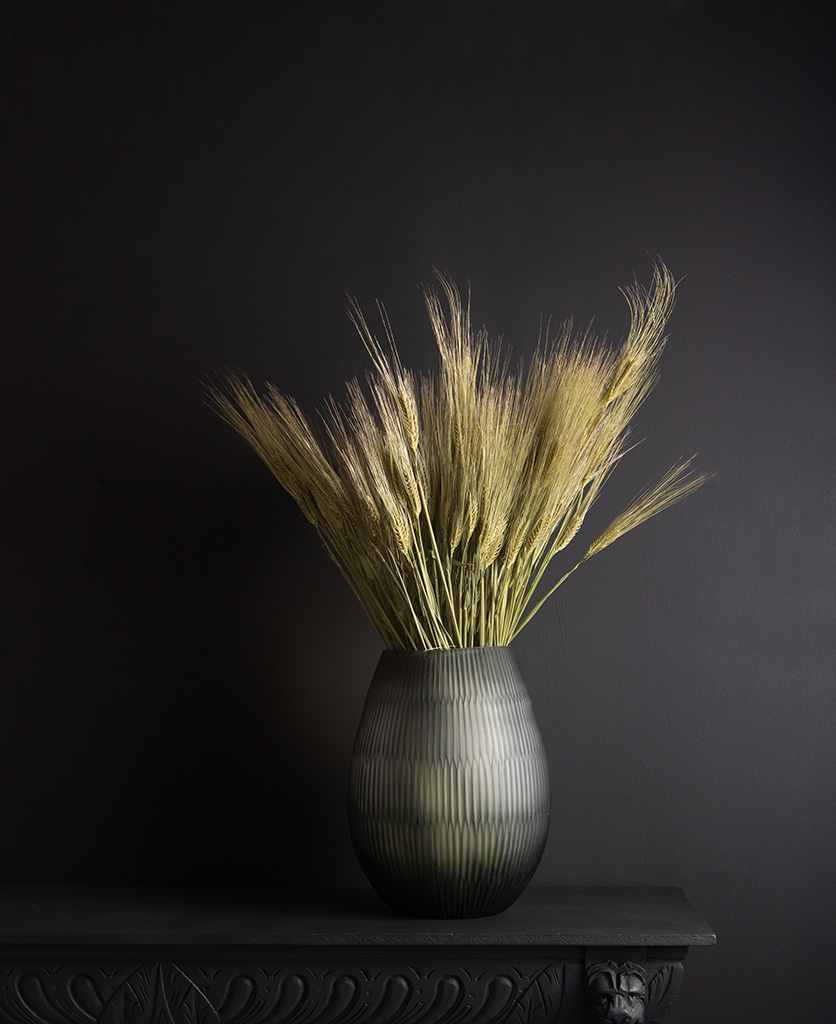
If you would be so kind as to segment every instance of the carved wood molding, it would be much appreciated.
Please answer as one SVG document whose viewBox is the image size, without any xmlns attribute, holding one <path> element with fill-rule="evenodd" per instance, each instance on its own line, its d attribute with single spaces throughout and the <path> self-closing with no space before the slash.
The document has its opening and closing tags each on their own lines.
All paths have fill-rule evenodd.
<svg viewBox="0 0 836 1024">
<path fill-rule="evenodd" d="M 378 963 L 308 966 L 263 962 L 212 963 L 155 961 L 129 964 L 87 963 L 39 963 L 0 965 L 0 1024 L 313 1024 L 530 1024 L 557 1024 L 563 1017 L 566 965 L 552 962 L 493 964 L 474 961 L 473 966 L 417 967 Z"/>
</svg>

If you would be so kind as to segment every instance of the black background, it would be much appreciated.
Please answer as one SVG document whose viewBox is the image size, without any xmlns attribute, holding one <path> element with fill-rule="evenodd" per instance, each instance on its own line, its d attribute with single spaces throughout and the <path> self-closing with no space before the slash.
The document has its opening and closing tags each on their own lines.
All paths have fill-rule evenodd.
<svg viewBox="0 0 836 1024">
<path fill-rule="evenodd" d="M 834 518 L 836 514 L 833 80 L 829 23 L 812 3 L 675 0 L 428 3 L 16 4 L 2 14 L 2 438 L 0 585 L 0 881 L 101 882 L 260 885 L 363 882 L 347 837 L 344 802 L 347 757 L 380 644 L 296 508 L 246 446 L 203 405 L 200 379 L 229 363 L 276 383 L 311 410 L 367 364 L 344 311 L 349 292 L 370 312 L 384 299 L 406 364 L 426 370 L 436 361 L 418 287 L 438 266 L 472 289 L 474 315 L 523 355 L 533 349 L 541 313 L 622 336 L 628 320 L 618 286 L 647 279 L 654 253 L 682 280 L 660 383 L 636 423 L 641 443 L 612 479 L 585 531 L 589 541 L 639 488 L 690 452 L 718 476 L 695 496 L 626 537 L 578 571 L 513 645 L 546 741 L 553 787 L 553 825 L 539 884 L 679 884 L 720 935 L 717 948 L 692 951 L 673 1021 L 817 1020 L 836 922 L 836 683 Z"/>
</svg>

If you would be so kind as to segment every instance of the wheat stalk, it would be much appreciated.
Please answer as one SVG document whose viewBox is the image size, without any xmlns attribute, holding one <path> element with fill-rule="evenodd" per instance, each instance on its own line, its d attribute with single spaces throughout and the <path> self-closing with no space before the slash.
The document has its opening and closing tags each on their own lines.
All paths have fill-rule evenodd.
<svg viewBox="0 0 836 1024">
<path fill-rule="evenodd" d="M 378 306 L 387 346 L 378 341 L 354 300 L 348 310 L 372 361 L 365 388 L 356 380 L 348 382 L 344 404 L 328 399 L 316 431 L 295 401 L 270 385 L 261 397 L 243 372 L 229 373 L 206 387 L 209 404 L 246 440 L 300 506 L 388 648 L 425 649 L 508 644 L 575 569 L 631 529 L 699 488 L 710 476 L 689 474 L 690 460 L 678 464 L 631 503 L 586 550 L 582 558 L 552 586 L 544 581 L 552 560 L 573 541 L 606 480 L 628 450 L 631 420 L 655 383 L 676 287 L 671 275 L 661 263 L 655 266 L 651 286 L 624 289 L 630 312 L 630 331 L 619 350 L 604 347 L 590 332 L 576 333 L 567 321 L 554 338 L 542 337 L 528 368 L 511 369 L 507 354 L 482 331 L 473 330 L 470 310 L 449 278 L 437 273 L 441 293 L 425 287 L 424 300 L 441 359 L 437 373 L 416 378 L 400 361 L 386 311 Z"/>
</svg>

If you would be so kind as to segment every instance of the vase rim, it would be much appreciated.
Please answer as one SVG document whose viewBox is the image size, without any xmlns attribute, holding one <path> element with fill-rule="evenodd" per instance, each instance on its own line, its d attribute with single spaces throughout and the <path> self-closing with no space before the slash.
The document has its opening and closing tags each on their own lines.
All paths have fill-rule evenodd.
<svg viewBox="0 0 836 1024">
<path fill-rule="evenodd" d="M 386 648 L 382 653 L 408 656 L 446 655 L 451 656 L 480 651 L 509 651 L 510 647 L 506 645 L 486 645 L 482 646 L 472 646 L 445 648 L 419 649 L 409 649 Z"/>
</svg>

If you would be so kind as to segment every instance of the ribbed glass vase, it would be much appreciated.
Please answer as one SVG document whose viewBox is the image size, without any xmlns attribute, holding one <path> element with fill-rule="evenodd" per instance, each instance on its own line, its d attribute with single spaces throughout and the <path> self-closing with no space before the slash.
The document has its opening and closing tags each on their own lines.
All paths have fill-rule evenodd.
<svg viewBox="0 0 836 1024">
<path fill-rule="evenodd" d="M 514 902 L 528 884 L 542 856 L 548 832 L 550 799 L 546 757 L 529 698 L 513 657 L 508 647 L 478 647 L 424 652 L 386 650 L 382 654 L 369 689 L 352 755 L 349 786 L 349 824 L 356 854 L 372 886 L 393 909 L 406 915 L 440 918 L 480 917 L 500 913 Z"/>
</svg>

